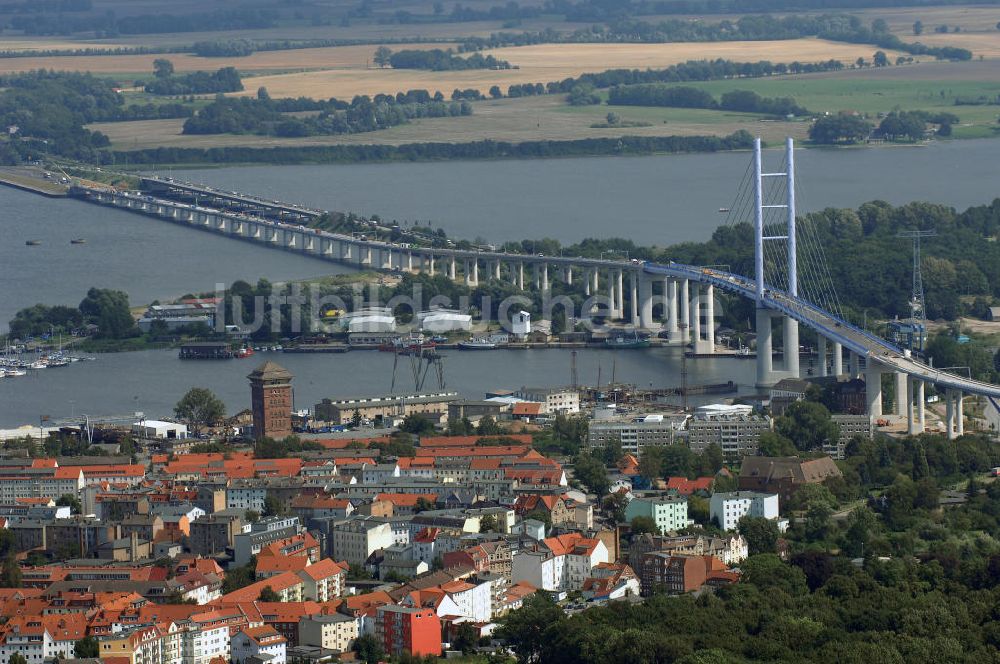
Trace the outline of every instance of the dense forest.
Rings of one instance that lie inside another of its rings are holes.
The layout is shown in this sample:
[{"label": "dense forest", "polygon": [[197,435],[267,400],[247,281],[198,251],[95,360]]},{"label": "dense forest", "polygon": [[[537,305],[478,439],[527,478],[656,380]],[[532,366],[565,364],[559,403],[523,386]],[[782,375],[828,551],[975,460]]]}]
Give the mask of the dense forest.
[{"label": "dense forest", "polygon": [[511,69],[510,63],[504,60],[500,60],[491,55],[486,57],[479,53],[474,53],[465,57],[456,55],[449,50],[436,49],[422,50],[403,50],[392,52],[388,49],[376,51],[376,64],[382,64],[382,59],[387,58],[386,62],[394,68],[399,69],[415,69],[439,71],[482,69]]},{"label": "dense forest", "polygon": [[470,115],[473,107],[467,102],[435,100],[426,90],[397,95],[357,96],[349,104],[333,99],[328,101],[293,106],[297,110],[318,112],[313,116],[291,116],[284,110],[292,105],[272,100],[261,91],[257,99],[243,98],[219,98],[186,121],[183,128],[185,134],[247,133],[288,137],[343,134],[375,131],[406,123],[415,118],[432,117],[452,117]]},{"label": "dense forest", "polygon": [[628,86],[615,86],[609,90],[608,105],[619,105],[648,106],[696,108],[766,114],[778,116],[797,115],[807,115],[808,111],[795,103],[793,98],[772,98],[762,97],[751,91],[737,90],[724,93],[718,101],[708,93],[699,89],[681,86],[672,87],[661,84],[644,84]]},{"label": "dense forest", "polygon": [[224,67],[213,73],[198,71],[182,75],[172,75],[172,68],[169,75],[159,75],[144,86],[146,93],[161,95],[185,95],[238,92],[244,89],[240,75],[234,67]]}]

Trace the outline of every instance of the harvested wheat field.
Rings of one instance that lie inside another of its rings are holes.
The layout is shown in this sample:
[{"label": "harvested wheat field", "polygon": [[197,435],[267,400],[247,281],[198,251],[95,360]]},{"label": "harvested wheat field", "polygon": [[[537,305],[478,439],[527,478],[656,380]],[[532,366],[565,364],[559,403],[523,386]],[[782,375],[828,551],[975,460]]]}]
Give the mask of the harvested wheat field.
[{"label": "harvested wheat field", "polygon": [[776,41],[649,44],[554,44],[498,49],[487,52],[520,68],[509,70],[426,71],[384,69],[315,71],[255,77],[245,83],[249,94],[264,85],[273,97],[349,98],[361,94],[393,93],[410,89],[439,90],[448,95],[456,88],[476,88],[485,94],[492,85],[499,85],[504,91],[512,84],[543,83],[614,68],[660,68],[689,60],[725,58],[737,61],[816,62],[833,58],[851,63],[859,57],[871,58],[875,47],[841,43],[815,39]]},{"label": "harvested wheat field", "polygon": [[[205,70],[213,71],[226,66],[233,66],[242,71],[249,71],[321,69],[352,69],[364,71],[367,62],[371,60],[378,45],[365,45],[256,52],[247,57],[229,58],[209,58],[186,54],[167,54],[153,55],[26,57],[0,59],[0,74],[45,69],[84,71],[103,74],[134,74],[151,72],[154,59],[163,58],[170,60],[178,72]],[[443,48],[438,44],[416,44],[405,47],[415,49]]]}]

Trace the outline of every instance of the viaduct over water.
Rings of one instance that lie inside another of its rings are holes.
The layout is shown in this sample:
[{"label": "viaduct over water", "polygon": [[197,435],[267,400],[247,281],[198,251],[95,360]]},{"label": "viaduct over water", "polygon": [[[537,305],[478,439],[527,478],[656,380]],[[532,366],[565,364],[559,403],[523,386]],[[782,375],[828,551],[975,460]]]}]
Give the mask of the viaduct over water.
[{"label": "viaduct over water", "polygon": [[[304,227],[324,212],[161,178],[143,178],[155,188],[175,188],[194,198],[192,205],[143,193],[75,185],[71,193],[89,201],[163,218],[169,221],[365,269],[446,275],[474,287],[482,278],[508,281],[520,289],[549,290],[554,279],[569,284],[581,279],[586,295],[605,297],[607,317],[650,331],[665,331],[669,344],[691,345],[698,356],[715,353],[715,288],[755,302],[757,339],[756,385],[771,386],[784,377],[799,377],[799,325],[804,325],[818,335],[818,376],[847,374],[866,379],[868,415],[883,416],[882,374],[895,376],[895,414],[906,418],[910,434],[925,431],[925,385],[934,384],[944,395],[948,438],[963,434],[963,399],[966,394],[984,396],[999,410],[1000,387],[931,367],[907,351],[849,323],[834,312],[810,301],[799,292],[793,144],[787,139],[784,172],[764,173],[760,139],[756,141],[752,163],[755,252],[755,275],[746,277],[721,269],[680,264],[504,253],[495,251],[427,247],[369,239]],[[783,244],[784,279],[780,287],[765,278],[766,263],[775,259],[774,243]],[[771,178],[784,179],[787,197],[779,203],[765,202],[764,183]],[[774,361],[773,326],[781,326],[783,349],[780,365]],[[774,235],[775,223],[764,223],[767,212],[782,212],[784,230]],[[660,317],[653,316],[659,304]]]}]

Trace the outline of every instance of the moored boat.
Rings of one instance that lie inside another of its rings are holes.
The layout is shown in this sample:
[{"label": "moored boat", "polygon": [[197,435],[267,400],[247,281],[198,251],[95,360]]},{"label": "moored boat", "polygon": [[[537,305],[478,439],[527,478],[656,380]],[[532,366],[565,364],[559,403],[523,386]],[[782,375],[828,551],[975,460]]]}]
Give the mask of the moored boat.
[{"label": "moored boat", "polygon": [[458,342],[458,348],[462,350],[492,350],[497,348],[498,344],[494,341],[488,339],[478,338],[474,338],[469,340]]}]

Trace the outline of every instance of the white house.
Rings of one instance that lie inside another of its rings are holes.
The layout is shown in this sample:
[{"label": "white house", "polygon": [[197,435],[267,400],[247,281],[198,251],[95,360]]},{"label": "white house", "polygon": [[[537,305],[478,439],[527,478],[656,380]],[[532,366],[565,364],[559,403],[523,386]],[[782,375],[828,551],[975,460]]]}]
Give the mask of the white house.
[{"label": "white house", "polygon": [[257,627],[244,627],[232,637],[231,645],[232,659],[233,664],[243,664],[248,657],[265,655],[270,656],[270,664],[286,664],[286,639],[270,625],[262,625]]},{"label": "white house", "polygon": [[599,564],[609,562],[609,553],[605,544],[599,539],[587,538],[577,532],[541,540],[542,546],[536,551],[523,551],[516,554],[512,562],[512,583],[525,581],[538,588],[549,591],[570,591],[582,589],[585,581]]},{"label": "white house", "polygon": [[554,556],[551,551],[541,550],[537,551],[519,551],[512,557],[512,580],[514,584],[524,582],[538,589],[553,592],[562,590],[564,579],[565,556]]},{"label": "white house", "polygon": [[776,521],[779,517],[779,498],[777,494],[771,494],[748,491],[713,493],[710,503],[710,517],[717,522],[722,529],[728,531],[735,530],[740,519],[746,516],[759,517]]},{"label": "white house", "polygon": [[461,580],[456,580],[442,585],[441,587],[460,609],[460,615],[468,617],[479,623],[488,623],[492,618],[492,584],[488,582],[474,584]]},{"label": "white house", "polygon": [[522,310],[517,312],[512,316],[511,323],[511,332],[516,336],[523,337],[529,335],[532,329],[531,322],[531,313]]}]

